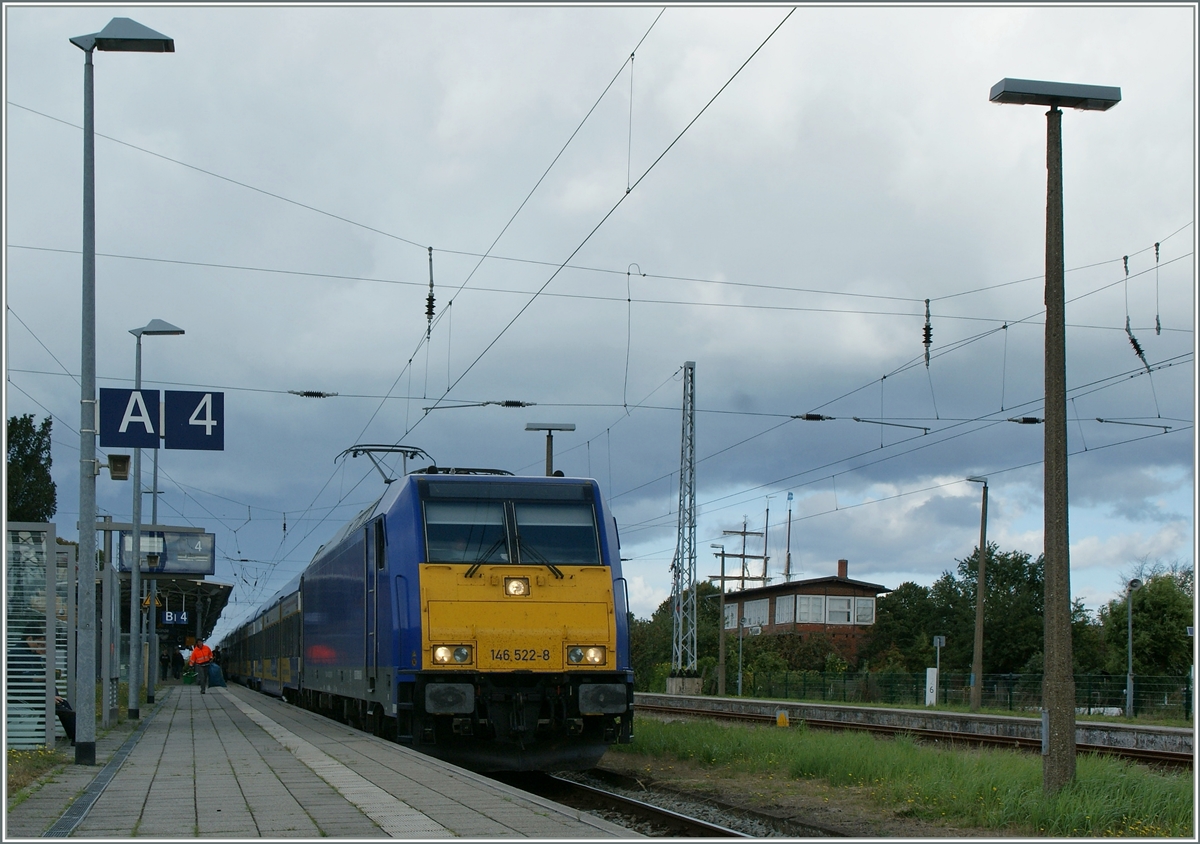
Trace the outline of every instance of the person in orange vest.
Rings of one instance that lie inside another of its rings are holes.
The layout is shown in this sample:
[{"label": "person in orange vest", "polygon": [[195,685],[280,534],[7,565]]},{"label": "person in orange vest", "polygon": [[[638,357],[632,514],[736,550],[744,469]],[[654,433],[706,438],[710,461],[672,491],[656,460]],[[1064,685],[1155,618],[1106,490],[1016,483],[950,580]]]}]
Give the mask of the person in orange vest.
[{"label": "person in orange vest", "polygon": [[205,644],[203,639],[198,638],[189,658],[189,664],[196,667],[196,672],[201,694],[205,694],[209,683],[209,665],[212,661],[213,655],[211,649]]}]

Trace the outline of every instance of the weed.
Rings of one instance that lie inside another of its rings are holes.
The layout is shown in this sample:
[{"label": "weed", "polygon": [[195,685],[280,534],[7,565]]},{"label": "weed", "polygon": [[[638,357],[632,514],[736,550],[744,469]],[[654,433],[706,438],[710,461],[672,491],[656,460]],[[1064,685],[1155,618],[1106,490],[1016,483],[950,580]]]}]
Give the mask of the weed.
[{"label": "weed", "polygon": [[1013,750],[942,748],[921,744],[908,735],[890,739],[854,732],[833,733],[710,723],[666,723],[652,719],[639,719],[632,745],[614,745],[615,749],[675,759],[694,759],[703,765],[798,779],[820,779],[835,786],[859,788],[903,816],[940,820],[944,817],[962,825],[996,830],[1030,828],[1047,835],[1099,837],[1108,836],[1193,837],[1193,772],[1163,772],[1111,757],[1088,754],[1078,756],[1075,780],[1055,796],[1046,796],[1042,786],[1042,758]]}]

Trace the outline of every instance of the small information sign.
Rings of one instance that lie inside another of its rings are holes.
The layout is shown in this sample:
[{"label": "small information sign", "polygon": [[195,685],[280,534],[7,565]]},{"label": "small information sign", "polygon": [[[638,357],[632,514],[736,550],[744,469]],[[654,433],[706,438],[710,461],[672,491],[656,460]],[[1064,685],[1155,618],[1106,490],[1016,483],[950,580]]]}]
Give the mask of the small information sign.
[{"label": "small information sign", "polygon": [[[215,573],[215,535],[211,533],[163,531],[161,532],[141,532],[141,570],[147,574],[192,575],[211,575]],[[132,555],[132,532],[121,531],[118,546],[118,571],[131,572]],[[157,555],[157,562],[153,567],[148,564],[148,555]]]}]

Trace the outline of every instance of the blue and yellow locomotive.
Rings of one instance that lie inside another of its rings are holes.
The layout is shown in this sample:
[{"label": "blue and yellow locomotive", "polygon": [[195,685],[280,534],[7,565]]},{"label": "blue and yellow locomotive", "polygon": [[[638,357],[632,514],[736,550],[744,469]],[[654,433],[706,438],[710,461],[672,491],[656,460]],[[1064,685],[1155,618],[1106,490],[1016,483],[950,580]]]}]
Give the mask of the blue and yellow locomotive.
[{"label": "blue and yellow locomotive", "polygon": [[627,588],[621,570],[616,526],[594,480],[557,477],[521,477],[490,470],[452,470],[429,467],[389,484],[384,494],[321,547],[303,573],[222,642],[223,668],[231,679],[452,762],[480,771],[581,770],[593,767],[610,743],[632,740],[633,680],[629,649]]}]

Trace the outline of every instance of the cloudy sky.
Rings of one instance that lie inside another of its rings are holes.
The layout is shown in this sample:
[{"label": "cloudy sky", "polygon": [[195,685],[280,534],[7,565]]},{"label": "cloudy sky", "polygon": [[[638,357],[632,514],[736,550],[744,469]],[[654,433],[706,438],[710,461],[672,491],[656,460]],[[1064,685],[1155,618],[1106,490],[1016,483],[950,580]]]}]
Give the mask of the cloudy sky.
[{"label": "cloudy sky", "polygon": [[[1122,102],[1109,111],[1063,114],[1072,593],[1093,609],[1114,596],[1136,561],[1192,563],[1195,540],[1196,6],[1119,7],[443,7],[9,6],[4,7],[5,414],[52,415],[59,533],[72,538],[78,507],[83,54],[67,40],[127,16],[175,39],[175,54],[95,53],[98,387],[132,387],[136,329],[157,317],[185,328],[186,335],[143,340],[143,386],[224,393],[225,451],[161,451],[159,522],[200,527],[216,535],[217,578],[236,586],[219,635],[302,569],[318,547],[383,489],[368,458],[337,457],[358,442],[421,447],[440,464],[543,474],[545,439],[525,423],[575,423],[554,439],[556,469],[598,479],[618,517],[635,613],[646,618],[669,594],[678,515],[683,364],[695,361],[699,575],[716,574],[715,542],[740,553],[739,531],[767,532],[770,576],[782,577],[789,536],[793,575],[827,577],[847,558],[851,577],[894,588],[906,580],[929,585],[979,543],[980,475],[989,477],[989,541],[1036,555],[1042,550],[1042,427],[1006,421],[1043,415],[1045,108],[990,104],[989,89],[1005,76],[1121,87]],[[98,478],[99,514],[130,519],[132,485]],[[431,250],[436,304],[427,321]],[[761,537],[749,536],[746,553],[763,554]],[[927,299],[933,343],[923,344]]]}]

